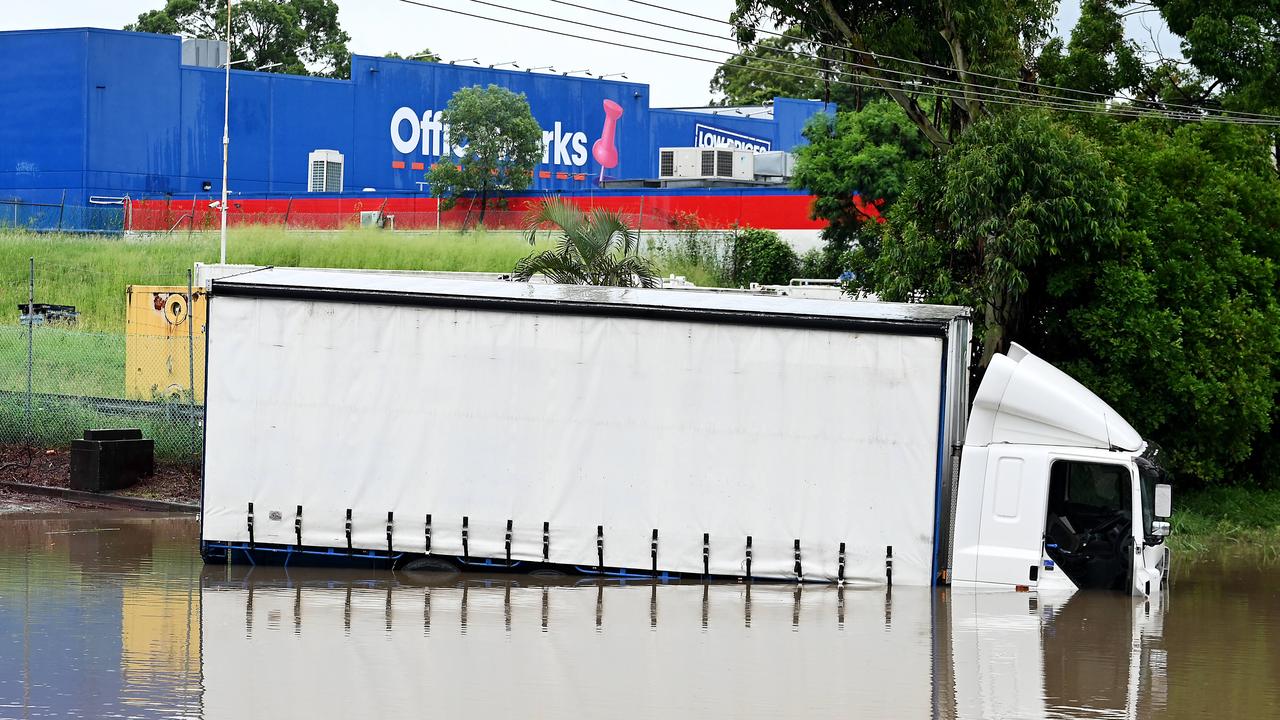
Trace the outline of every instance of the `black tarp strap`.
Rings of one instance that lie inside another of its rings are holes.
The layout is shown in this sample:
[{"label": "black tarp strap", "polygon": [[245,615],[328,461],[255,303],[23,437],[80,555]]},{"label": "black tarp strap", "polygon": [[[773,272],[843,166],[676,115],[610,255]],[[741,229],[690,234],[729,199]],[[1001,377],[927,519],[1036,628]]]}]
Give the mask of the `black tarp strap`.
[{"label": "black tarp strap", "polygon": [[430,554],[432,543],[432,514],[426,514],[425,517],[424,543],[425,553]]},{"label": "black tarp strap", "polygon": [[843,583],[845,579],[846,555],[846,542],[841,542],[839,546],[838,565],[838,582]]},{"label": "black tarp strap", "polygon": [[248,502],[247,523],[247,528],[249,539],[249,543],[250,549],[254,547],[254,502]]},{"label": "black tarp strap", "polygon": [[703,533],[703,558],[704,576],[709,575],[709,558],[710,554],[709,539],[709,533]]},{"label": "black tarp strap", "polygon": [[464,516],[462,520],[462,528],[461,533],[463,549],[463,557],[465,561],[469,556],[469,516]]},{"label": "black tarp strap", "polygon": [[549,562],[550,533],[549,526],[549,522],[544,521],[543,526],[543,535],[542,556],[543,562]]},{"label": "black tarp strap", "polygon": [[352,509],[346,509],[345,522],[345,530],[347,549],[349,556],[352,552]]},{"label": "black tarp strap", "polygon": [[296,544],[300,549],[302,545],[302,514],[303,510],[301,505],[296,505],[295,528]]},{"label": "black tarp strap", "polygon": [[800,539],[794,539],[794,573],[799,581],[803,579],[802,570]]},{"label": "black tarp strap", "polygon": [[387,515],[386,536],[388,557],[390,558],[393,552],[393,521],[393,511],[388,511]]},{"label": "black tarp strap", "polygon": [[745,559],[745,566],[746,578],[749,582],[752,577],[752,558],[753,552],[752,545],[753,543],[752,536],[746,536]]},{"label": "black tarp strap", "polygon": [[505,542],[505,558],[508,565],[511,561],[511,554],[513,530],[513,519],[508,519],[506,523]]},{"label": "black tarp strap", "polygon": [[652,529],[651,542],[651,570],[653,574],[657,574],[658,541],[658,529]]},{"label": "black tarp strap", "polygon": [[890,545],[886,547],[886,578],[888,586],[892,586],[893,566],[893,547]]},{"label": "black tarp strap", "polygon": [[603,526],[598,524],[597,529],[597,546],[598,560],[597,569],[599,573],[603,574],[604,560],[604,545]]}]

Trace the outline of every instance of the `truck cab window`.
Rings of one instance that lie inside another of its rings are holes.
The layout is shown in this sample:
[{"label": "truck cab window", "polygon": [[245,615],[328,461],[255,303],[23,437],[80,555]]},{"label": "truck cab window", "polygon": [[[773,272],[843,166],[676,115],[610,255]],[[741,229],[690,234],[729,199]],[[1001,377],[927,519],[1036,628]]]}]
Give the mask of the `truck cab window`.
[{"label": "truck cab window", "polygon": [[1123,590],[1127,588],[1132,564],[1132,539],[1131,474],[1128,466],[1109,464],[1058,460],[1051,467],[1045,542],[1047,554],[1078,587]]}]

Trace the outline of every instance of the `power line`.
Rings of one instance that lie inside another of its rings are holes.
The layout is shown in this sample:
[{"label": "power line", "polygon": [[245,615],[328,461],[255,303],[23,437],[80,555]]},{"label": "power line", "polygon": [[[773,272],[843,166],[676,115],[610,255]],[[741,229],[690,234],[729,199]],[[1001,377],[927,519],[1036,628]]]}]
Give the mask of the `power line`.
[{"label": "power line", "polygon": [[[1013,96],[1043,103],[1050,102],[1058,106],[1072,105],[1087,105],[1088,109],[1096,108],[1098,101],[1047,96],[1038,92],[987,85],[926,75],[834,58],[829,58],[780,47],[776,51],[794,55],[798,58],[812,59],[871,71],[875,73],[847,73],[857,77],[863,77],[875,80],[889,80],[881,75],[887,73],[930,84],[943,83],[960,86],[951,89],[978,96],[1007,98]],[[630,21],[726,41],[733,41],[714,34],[667,24],[587,6],[565,0],[548,0],[554,3]],[[587,24],[585,26],[667,43],[745,57],[742,53],[700,46]],[[815,70],[809,66],[766,57],[758,57],[757,60],[771,64]],[[551,19],[563,19],[514,8],[508,8],[479,0],[470,0],[479,4],[499,7]],[[1157,108],[1135,108],[1152,114],[1167,115],[1168,111]],[[759,48],[760,43],[748,42],[744,46]]]},{"label": "power line", "polygon": [[[1211,119],[1222,122],[1233,122],[1237,124],[1272,124],[1259,121],[1239,120],[1170,113],[1166,111],[1133,107],[1099,109],[1094,105],[1082,105],[1084,101],[1042,96],[1011,101],[1007,94],[969,91],[967,95],[985,97],[984,102],[1016,106],[1027,106],[1104,115],[1137,118],[1154,116],[1177,120],[1198,121]],[[615,41],[597,38],[438,6],[415,0],[399,0],[405,3],[439,11],[540,32],[618,47]],[[956,101],[968,100],[953,88],[931,86],[923,87],[911,82],[881,78],[874,84],[837,79],[831,81],[838,84],[869,89],[882,90],[892,83],[899,91],[934,95]],[[574,24],[668,44],[674,44],[734,57],[742,57],[738,53],[668,40],[611,28],[583,23]],[[721,66],[725,61],[645,47],[636,46],[629,49]],[[474,3],[560,22],[572,22],[565,19],[478,0],[468,0]],[[812,76],[774,70],[760,69],[772,75],[812,81]],[[783,61],[772,61],[779,64],[811,71],[811,67]],[[925,83],[933,83],[937,79],[926,76],[912,76]],[[1276,124],[1280,124],[1280,118],[1276,118]]]},{"label": "power line", "polygon": [[[1224,117],[1244,118],[1255,118],[1270,121],[1261,125],[1280,121],[1280,116],[1241,111],[1211,110],[1199,106],[1146,100],[1135,98],[1119,93],[1115,95],[1060,86],[1036,83],[1038,87],[1094,97],[1104,100],[1120,99],[1135,103],[1159,104],[1168,107],[1197,112],[1215,112]],[[814,39],[805,41],[824,47],[865,56],[880,60],[887,60],[949,72],[956,72],[956,68],[874,52],[826,42]],[[641,0],[626,0],[635,4],[676,14],[720,24],[735,27],[733,23],[723,19],[683,10]],[[1011,83],[1020,83],[1017,79],[970,70],[965,74]],[[786,34],[755,27],[755,32],[784,39]]]}]

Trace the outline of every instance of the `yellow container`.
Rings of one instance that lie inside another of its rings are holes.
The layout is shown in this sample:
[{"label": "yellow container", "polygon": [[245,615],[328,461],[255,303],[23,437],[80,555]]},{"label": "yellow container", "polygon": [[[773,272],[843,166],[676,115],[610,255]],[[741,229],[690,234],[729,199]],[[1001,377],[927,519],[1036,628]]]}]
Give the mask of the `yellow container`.
[{"label": "yellow container", "polygon": [[[191,401],[190,390],[194,380],[194,402],[203,404],[205,330],[207,319],[207,298],[204,289],[196,289],[190,298],[186,286],[155,286],[131,285],[127,288],[126,370],[125,389],[127,398],[151,401]],[[190,372],[194,360],[194,373]]]}]

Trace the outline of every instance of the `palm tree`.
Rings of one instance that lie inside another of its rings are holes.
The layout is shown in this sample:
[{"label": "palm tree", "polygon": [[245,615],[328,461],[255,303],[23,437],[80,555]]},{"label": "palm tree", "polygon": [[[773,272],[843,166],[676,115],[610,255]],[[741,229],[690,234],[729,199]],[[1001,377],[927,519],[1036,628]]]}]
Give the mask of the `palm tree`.
[{"label": "palm tree", "polygon": [[554,283],[628,287],[640,286],[650,288],[660,286],[656,270],[650,262],[639,255],[639,236],[637,231],[629,227],[619,213],[596,208],[587,213],[557,198],[545,198],[525,219],[530,244],[534,243],[538,228],[548,224],[555,226],[562,233],[554,248],[531,254],[518,262],[513,272],[513,280],[526,281],[538,274],[544,275]]}]

